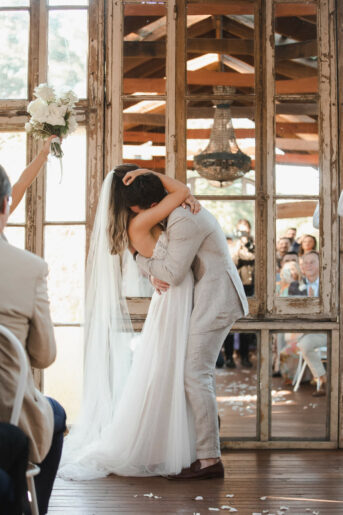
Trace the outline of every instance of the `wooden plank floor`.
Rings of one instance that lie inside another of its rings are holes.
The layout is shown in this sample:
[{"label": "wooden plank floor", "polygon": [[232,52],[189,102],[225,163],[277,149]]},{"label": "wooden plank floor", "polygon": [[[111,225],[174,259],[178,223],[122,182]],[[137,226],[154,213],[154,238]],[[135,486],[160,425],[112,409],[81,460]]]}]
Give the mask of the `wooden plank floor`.
[{"label": "wooden plank floor", "polygon": [[[208,508],[218,508],[221,514],[230,512],[221,506],[235,507],[239,515],[247,515],[267,513],[277,515],[303,515],[314,514],[325,515],[343,515],[343,451],[263,451],[236,451],[226,452],[223,456],[226,474],[225,480],[175,482],[160,478],[128,478],[111,476],[105,479],[88,482],[66,482],[60,479],[56,481],[50,504],[49,515],[56,514],[84,515],[99,514],[176,514],[203,515],[217,512]],[[288,510],[280,511],[281,506],[288,507]],[[144,496],[151,493],[159,498]],[[202,496],[203,500],[194,500],[198,496]],[[233,493],[234,497],[225,497]],[[266,500],[259,499],[266,496]]]}]

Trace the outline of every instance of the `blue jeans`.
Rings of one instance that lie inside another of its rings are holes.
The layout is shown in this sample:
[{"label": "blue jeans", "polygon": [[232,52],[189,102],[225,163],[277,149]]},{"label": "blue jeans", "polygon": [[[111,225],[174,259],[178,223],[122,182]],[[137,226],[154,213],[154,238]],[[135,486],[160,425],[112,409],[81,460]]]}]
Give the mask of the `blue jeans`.
[{"label": "blue jeans", "polygon": [[62,406],[54,399],[47,397],[52,407],[54,416],[54,429],[52,443],[49,452],[43,461],[39,464],[40,470],[40,474],[35,477],[35,484],[40,515],[46,514],[48,510],[48,506],[54,482],[57,472],[62,452],[63,442],[63,438],[66,427],[66,415]]}]

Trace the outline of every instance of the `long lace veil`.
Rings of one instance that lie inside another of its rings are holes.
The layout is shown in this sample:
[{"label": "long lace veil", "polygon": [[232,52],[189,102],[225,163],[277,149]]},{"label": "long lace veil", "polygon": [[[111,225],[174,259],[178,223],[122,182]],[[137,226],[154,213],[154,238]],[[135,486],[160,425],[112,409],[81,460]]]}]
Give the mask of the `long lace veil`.
[{"label": "long lace veil", "polygon": [[[80,415],[67,438],[62,462],[69,462],[80,457],[87,449],[88,445],[100,438],[103,430],[111,421],[114,410],[120,397],[128,375],[131,361],[130,341],[134,335],[126,302],[122,289],[121,257],[117,255],[110,255],[107,231],[111,186],[114,172],[110,172],[105,179],[102,188],[94,224],[87,263],[86,276],[85,320],[84,329],[84,380],[83,397]],[[83,366],[80,362],[74,366]]]}]

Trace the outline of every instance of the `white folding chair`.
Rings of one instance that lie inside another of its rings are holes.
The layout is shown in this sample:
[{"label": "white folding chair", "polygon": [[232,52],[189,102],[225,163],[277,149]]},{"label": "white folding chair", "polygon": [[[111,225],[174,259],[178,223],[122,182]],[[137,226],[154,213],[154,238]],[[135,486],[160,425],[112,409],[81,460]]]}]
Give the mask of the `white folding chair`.
[{"label": "white folding chair", "polygon": [[[307,364],[306,360],[305,360],[301,351],[299,351],[299,357],[298,366],[295,374],[293,380],[292,385],[294,386],[293,391],[296,392],[298,391],[299,387],[303,377]],[[314,350],[320,354],[320,359],[322,360],[326,360],[327,358],[327,350],[326,346],[318,347],[318,348]],[[320,383],[319,378],[316,378],[317,391],[318,390],[320,389]]]},{"label": "white folding chair", "polygon": [[[28,365],[25,351],[21,343],[15,335],[4,326],[0,325],[0,333],[11,343],[17,354],[19,360],[20,372],[10,420],[10,423],[16,426],[18,425],[21,410],[24,396],[28,371]],[[38,475],[41,469],[35,464],[30,463],[26,472],[26,476],[30,497],[31,509],[32,515],[39,515],[37,499],[34,481],[34,476]]]}]

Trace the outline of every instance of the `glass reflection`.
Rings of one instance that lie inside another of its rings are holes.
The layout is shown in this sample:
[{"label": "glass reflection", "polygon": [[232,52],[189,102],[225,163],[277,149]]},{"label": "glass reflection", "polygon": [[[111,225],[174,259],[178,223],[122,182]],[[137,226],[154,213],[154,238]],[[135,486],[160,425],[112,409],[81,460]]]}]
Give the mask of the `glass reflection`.
[{"label": "glass reflection", "polygon": [[[0,142],[1,164],[5,169],[10,179],[12,186],[18,180],[20,175],[26,167],[26,133],[22,132],[0,132]],[[20,224],[25,222],[25,195],[9,219],[9,223],[16,223]]]},{"label": "glass reflection", "polygon": [[45,207],[46,211],[45,216],[47,221],[85,221],[86,189],[86,129],[83,127],[79,127],[76,132],[63,141],[63,173],[61,178],[60,160],[50,156],[47,165],[46,184],[46,198]]},{"label": "glass reflection", "polygon": [[124,134],[123,159],[130,163],[135,163],[140,166],[145,168],[149,168],[162,173],[165,173],[165,158],[166,154],[165,137],[165,101],[156,101],[152,100],[136,101],[133,100],[124,102],[123,118],[124,124]]},{"label": "glass reflection", "polygon": [[247,296],[254,296],[255,270],[255,233],[254,229],[255,225],[254,206],[254,201],[223,201],[218,200],[214,201],[201,201],[201,204],[215,216],[226,236],[230,254],[238,270]]},{"label": "glass reflection", "polygon": [[[223,2],[218,8],[215,15],[209,4],[196,5],[188,4],[187,29],[187,78],[189,95],[211,93],[213,85],[232,86],[245,93],[254,93],[254,76],[255,72],[254,61],[254,5],[241,2],[239,15],[237,15],[237,8]],[[201,14],[201,16],[194,16],[194,14]]]},{"label": "glass reflection", "polygon": [[[209,180],[201,176],[196,170],[194,166],[194,157],[198,155],[206,149],[213,131],[215,108],[210,97],[208,101],[198,102],[189,102],[187,112],[187,182],[193,194],[198,195],[255,195],[255,172],[254,168],[255,150],[255,124],[253,120],[255,109],[254,105],[244,106],[240,106],[238,101],[229,100],[235,139],[240,150],[245,154],[250,157],[252,161],[251,165],[252,169],[239,178],[231,182],[221,182],[214,180]],[[215,139],[220,137],[217,126],[216,130]]]},{"label": "glass reflection", "polygon": [[[23,11],[9,12],[3,11],[0,14],[1,40],[1,45],[2,49],[0,59],[0,99],[27,99],[28,64],[29,19],[29,11]],[[25,6],[25,1],[20,3]],[[6,2],[7,5],[12,2]]]},{"label": "glass reflection", "polygon": [[294,438],[313,439],[324,438],[326,434],[327,391],[328,363],[327,335],[319,333],[273,333],[271,344],[273,370],[271,398],[272,396],[272,438]]},{"label": "glass reflection", "polygon": [[66,410],[67,416],[68,424],[72,424],[76,421],[81,403],[82,393],[83,369],[83,329],[80,327],[55,327],[55,334],[57,349],[57,357],[55,362],[44,371],[44,394],[58,400]]},{"label": "glass reflection", "polygon": [[65,226],[46,226],[44,236],[45,245],[44,256],[49,266],[48,288],[51,301],[51,308],[52,318],[55,323],[81,323],[83,319],[85,252],[85,226]]},{"label": "glass reflection", "polygon": [[318,64],[317,23],[317,9],[316,5],[305,5],[305,3],[283,3],[275,6],[275,68],[277,81],[280,80],[279,85],[283,93],[293,93],[316,92],[317,88]]},{"label": "glass reflection", "polygon": [[130,252],[126,250],[123,255],[122,262],[123,296],[130,297],[151,297],[154,292],[154,289],[148,278],[143,274],[137,265]]},{"label": "glass reflection", "polygon": [[216,367],[216,389],[219,415],[221,420],[221,436],[225,437],[240,438],[256,438],[257,400],[257,387],[258,381],[257,377],[258,359],[257,337],[256,333],[230,333],[225,340],[221,351],[218,357]]},{"label": "glass reflection", "polygon": [[124,7],[124,35],[123,58],[123,69],[124,75],[123,86],[125,94],[137,94],[141,93],[150,94],[164,94],[166,85],[166,38],[167,28],[166,15],[167,11],[165,5],[160,3],[156,5],[152,2],[137,4],[126,4]]},{"label": "glass reflection", "polygon": [[7,225],[4,232],[7,239],[10,244],[16,247],[23,249],[25,249],[25,228],[23,227],[12,227],[9,225]]},{"label": "glass reflection", "polygon": [[[313,227],[313,222],[312,217],[296,217],[297,213],[302,214],[314,212],[315,202],[310,200],[307,207],[306,202],[288,201],[277,201],[277,211],[276,230],[277,234],[276,253],[276,295],[282,297],[297,296],[314,297],[318,297],[320,293],[320,265],[319,242],[319,231]],[[288,214],[292,213],[295,218],[282,218]]]},{"label": "glass reflection", "polygon": [[79,98],[87,98],[87,71],[88,49],[88,10],[78,10],[60,11],[50,10],[49,15],[48,61],[48,79],[49,83],[53,84],[57,92],[68,89],[72,89]]}]

